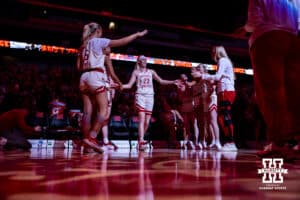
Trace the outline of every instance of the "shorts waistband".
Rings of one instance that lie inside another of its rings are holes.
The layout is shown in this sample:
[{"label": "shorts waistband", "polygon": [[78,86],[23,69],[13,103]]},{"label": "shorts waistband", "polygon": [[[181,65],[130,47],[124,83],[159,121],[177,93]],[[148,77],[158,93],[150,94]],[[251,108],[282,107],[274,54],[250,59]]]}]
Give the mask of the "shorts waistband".
[{"label": "shorts waistband", "polygon": [[101,68],[88,68],[90,69],[85,69],[81,71],[82,73],[95,71],[99,72],[104,73],[104,70]]}]

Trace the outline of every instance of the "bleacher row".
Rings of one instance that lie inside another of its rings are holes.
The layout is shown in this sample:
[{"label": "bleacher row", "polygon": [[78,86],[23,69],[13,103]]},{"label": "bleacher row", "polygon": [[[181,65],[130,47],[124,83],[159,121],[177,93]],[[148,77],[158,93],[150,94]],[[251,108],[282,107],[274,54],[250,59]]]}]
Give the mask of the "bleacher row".
[{"label": "bleacher row", "polygon": [[[71,110],[61,115],[60,114],[48,115],[47,113],[43,113],[39,112],[34,116],[29,119],[29,124],[32,126],[39,126],[43,127],[42,135],[33,135],[32,139],[40,138],[49,139],[66,139],[82,138],[82,134],[80,130],[81,126],[82,113],[78,110]],[[109,121],[109,138],[113,140],[132,140],[137,138],[138,132],[138,125],[139,121],[137,116],[130,116],[130,117],[118,115],[112,115]],[[148,131],[149,129],[150,131],[152,124],[156,121],[152,117]],[[99,140],[101,137],[101,132],[99,135]]]},{"label": "bleacher row", "polygon": [[[109,126],[110,130],[110,135],[111,139],[127,139],[131,140],[137,138],[138,134],[138,128],[139,120],[137,116],[132,116],[130,117],[118,115],[113,115],[110,120]],[[151,127],[154,122],[155,124],[155,119],[153,118],[151,118],[150,124],[148,130],[151,130]]]}]

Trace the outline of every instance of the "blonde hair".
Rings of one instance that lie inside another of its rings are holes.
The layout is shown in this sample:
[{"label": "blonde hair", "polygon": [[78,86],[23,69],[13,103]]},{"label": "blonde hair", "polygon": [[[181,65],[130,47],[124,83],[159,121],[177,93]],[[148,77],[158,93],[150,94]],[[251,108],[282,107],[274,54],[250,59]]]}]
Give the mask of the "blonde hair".
[{"label": "blonde hair", "polygon": [[141,59],[148,59],[143,55],[139,55],[137,58],[137,63],[136,61],[135,69],[140,69],[140,67],[139,63]]},{"label": "blonde hair", "polygon": [[[227,54],[226,50],[225,50],[224,46],[215,46],[213,47],[215,51],[214,58],[217,62],[222,58],[227,58],[230,62],[233,68],[234,66],[231,60]],[[234,71],[233,69],[234,79],[236,79],[236,77]]]},{"label": "blonde hair", "polygon": [[214,57],[214,59],[219,60],[221,58],[225,57],[229,59],[229,58],[225,49],[224,46],[214,46],[213,48],[215,52]]},{"label": "blonde hair", "polygon": [[139,64],[137,62],[135,65],[135,69],[139,70],[140,68]]},{"label": "blonde hair", "polygon": [[91,36],[95,34],[96,30],[102,30],[102,28],[99,24],[95,22],[92,22],[87,24],[83,27],[82,40],[82,44],[85,45],[88,40]]},{"label": "blonde hair", "polygon": [[207,66],[204,64],[201,63],[197,65],[196,68],[198,71],[201,71],[205,73],[208,73]]}]

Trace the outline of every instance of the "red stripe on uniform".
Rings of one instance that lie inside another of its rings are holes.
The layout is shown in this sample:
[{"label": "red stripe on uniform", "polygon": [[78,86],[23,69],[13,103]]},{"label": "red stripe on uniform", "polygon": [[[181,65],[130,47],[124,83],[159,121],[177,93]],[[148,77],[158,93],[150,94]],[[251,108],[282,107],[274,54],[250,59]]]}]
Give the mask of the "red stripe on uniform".
[{"label": "red stripe on uniform", "polygon": [[97,94],[104,92],[106,90],[105,86],[102,86],[100,87],[95,90],[96,95]]},{"label": "red stripe on uniform", "polygon": [[217,106],[218,105],[214,104],[209,107],[209,111],[216,110],[217,112]]}]

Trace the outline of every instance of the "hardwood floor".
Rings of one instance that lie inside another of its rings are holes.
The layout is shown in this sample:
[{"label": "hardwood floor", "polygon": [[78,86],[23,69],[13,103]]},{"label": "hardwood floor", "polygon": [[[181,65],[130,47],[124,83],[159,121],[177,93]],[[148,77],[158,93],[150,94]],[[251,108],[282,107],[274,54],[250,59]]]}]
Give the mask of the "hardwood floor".
[{"label": "hardwood floor", "polygon": [[[300,162],[287,163],[283,160],[282,165],[275,168],[275,180],[283,183],[274,183],[270,175],[270,168],[267,162],[263,167],[263,161],[255,155],[255,151],[243,150],[236,152],[203,151],[171,149],[154,149],[150,151],[140,152],[135,149],[121,148],[115,151],[106,150],[103,154],[94,153],[84,154],[80,149],[56,148],[32,148],[30,152],[16,151],[0,151],[0,200],[23,200],[36,199],[40,200],[89,199],[95,200],[104,199],[179,199],[183,200],[190,199],[241,199],[245,200],[262,199],[300,199]],[[271,180],[273,183],[262,183],[266,181]]]}]

